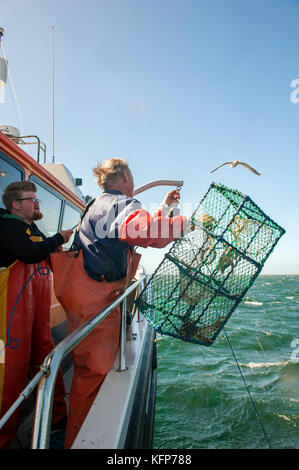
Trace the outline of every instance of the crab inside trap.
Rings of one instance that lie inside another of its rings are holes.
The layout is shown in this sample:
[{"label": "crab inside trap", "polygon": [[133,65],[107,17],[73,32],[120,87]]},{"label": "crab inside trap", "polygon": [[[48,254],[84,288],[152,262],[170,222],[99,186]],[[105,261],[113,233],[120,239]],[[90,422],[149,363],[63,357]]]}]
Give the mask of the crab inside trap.
[{"label": "crab inside trap", "polygon": [[212,345],[222,328],[255,280],[260,272],[266,260],[285,231],[269,217],[247,196],[219,184],[212,183],[209,189],[192,215],[192,231],[176,241],[146,285],[136,302],[138,306],[154,329],[160,333],[172,336],[183,340],[208,346]]}]

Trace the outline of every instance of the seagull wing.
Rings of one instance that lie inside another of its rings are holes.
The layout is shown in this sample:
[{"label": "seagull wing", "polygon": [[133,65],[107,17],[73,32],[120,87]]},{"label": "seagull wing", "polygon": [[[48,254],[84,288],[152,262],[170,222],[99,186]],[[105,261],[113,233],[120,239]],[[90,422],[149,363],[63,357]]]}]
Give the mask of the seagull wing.
[{"label": "seagull wing", "polygon": [[239,164],[240,164],[247,168],[257,175],[262,175],[259,172],[246,163],[242,162],[239,162]]},{"label": "seagull wing", "polygon": [[222,164],[210,172],[211,173],[215,172],[215,171],[223,166],[229,164],[233,164],[231,163],[233,162],[230,161],[226,162]]}]

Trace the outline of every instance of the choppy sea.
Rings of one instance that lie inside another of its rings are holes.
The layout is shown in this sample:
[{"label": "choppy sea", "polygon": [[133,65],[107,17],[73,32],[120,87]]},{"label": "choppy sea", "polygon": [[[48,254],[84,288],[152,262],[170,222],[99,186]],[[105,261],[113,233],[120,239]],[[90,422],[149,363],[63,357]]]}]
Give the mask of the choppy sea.
[{"label": "choppy sea", "polygon": [[299,448],[299,275],[271,276],[261,274],[226,324],[225,329],[254,403],[250,399],[223,330],[212,346],[208,347],[184,342],[172,337],[157,335],[157,354],[158,358],[157,391],[154,437],[154,449],[265,449],[270,447],[274,449],[290,449]]}]

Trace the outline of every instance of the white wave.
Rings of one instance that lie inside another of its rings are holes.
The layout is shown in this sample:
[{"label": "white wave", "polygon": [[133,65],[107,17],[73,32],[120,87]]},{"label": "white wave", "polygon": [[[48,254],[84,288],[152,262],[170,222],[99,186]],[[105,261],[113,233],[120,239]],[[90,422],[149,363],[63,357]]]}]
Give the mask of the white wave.
[{"label": "white wave", "polygon": [[260,306],[264,304],[262,302],[252,301],[246,301],[243,303],[252,305],[256,305]]},{"label": "white wave", "polygon": [[276,362],[270,363],[272,362],[260,363],[256,363],[252,362],[245,364],[241,364],[242,366],[247,367],[251,369],[254,369],[268,367],[275,367],[285,365],[291,362],[292,361],[279,361],[281,362]]},{"label": "white wave", "polygon": [[287,416],[278,414],[278,418],[279,417],[287,421],[291,421],[292,420],[288,417]]},{"label": "white wave", "polygon": [[288,296],[290,297],[286,297],[286,299],[292,299],[290,300],[294,299],[294,296]]}]

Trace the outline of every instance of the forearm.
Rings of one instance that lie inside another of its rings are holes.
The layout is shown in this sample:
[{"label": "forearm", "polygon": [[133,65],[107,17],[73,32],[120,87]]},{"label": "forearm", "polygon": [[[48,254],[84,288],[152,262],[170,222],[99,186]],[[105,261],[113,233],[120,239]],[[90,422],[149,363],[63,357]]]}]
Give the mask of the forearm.
[{"label": "forearm", "polygon": [[122,224],[119,231],[119,237],[122,241],[126,241],[131,246],[139,246],[144,248],[148,247],[163,248],[176,239],[180,237],[187,222],[186,218],[182,216],[176,216],[170,219],[165,213],[166,207],[159,208],[151,217],[145,210],[137,211],[129,216]]}]

